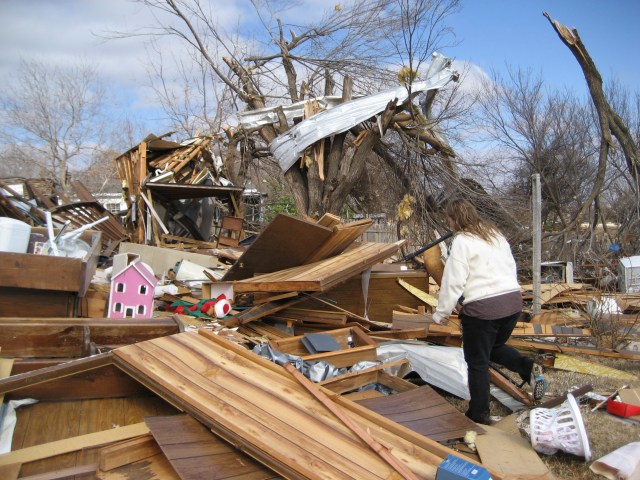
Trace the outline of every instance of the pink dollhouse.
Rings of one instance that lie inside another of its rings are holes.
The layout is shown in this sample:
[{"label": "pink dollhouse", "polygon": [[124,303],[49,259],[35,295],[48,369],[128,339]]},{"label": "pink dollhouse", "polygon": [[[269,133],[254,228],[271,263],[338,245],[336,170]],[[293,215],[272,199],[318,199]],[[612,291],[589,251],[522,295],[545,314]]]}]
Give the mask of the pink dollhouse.
[{"label": "pink dollhouse", "polygon": [[153,314],[154,291],[157,281],[152,271],[137,258],[122,267],[122,263],[129,261],[128,257],[121,257],[118,262],[114,261],[114,268],[111,279],[111,288],[109,297],[108,318],[151,318]]}]

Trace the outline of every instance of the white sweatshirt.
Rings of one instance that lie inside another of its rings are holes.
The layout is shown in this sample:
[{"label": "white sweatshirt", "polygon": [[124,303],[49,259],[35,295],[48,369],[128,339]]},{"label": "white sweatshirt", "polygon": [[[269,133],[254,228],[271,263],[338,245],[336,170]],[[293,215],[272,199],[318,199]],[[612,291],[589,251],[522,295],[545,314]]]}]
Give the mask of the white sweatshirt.
[{"label": "white sweatshirt", "polygon": [[502,235],[498,236],[493,243],[488,243],[478,237],[461,231],[455,236],[450,250],[450,254],[445,264],[438,301],[438,306],[433,316],[433,320],[439,323],[446,321],[456,305],[460,297],[464,295],[464,304],[470,302],[520,290],[517,278],[516,264],[507,241]]}]

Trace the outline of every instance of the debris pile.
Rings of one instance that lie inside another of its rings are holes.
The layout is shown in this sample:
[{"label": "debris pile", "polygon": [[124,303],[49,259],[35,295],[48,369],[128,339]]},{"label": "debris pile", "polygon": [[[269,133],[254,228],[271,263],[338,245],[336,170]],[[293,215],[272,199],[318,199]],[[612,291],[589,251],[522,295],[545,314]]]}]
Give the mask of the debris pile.
[{"label": "debris pile", "polygon": [[[450,403],[449,397],[468,398],[458,319],[454,314],[446,326],[432,323],[430,313],[437,304],[438,284],[421,263],[394,262],[403,244],[358,242],[372,220],[344,223],[330,214],[315,222],[280,214],[249,245],[233,247],[237,259],[230,264],[211,254],[215,249],[192,251],[120,241],[112,266],[98,266],[103,232],[89,230],[92,252],[80,259],[0,251],[16,267],[3,268],[3,285],[11,289],[0,304],[4,313],[13,298],[27,298],[32,310],[15,308],[1,318],[1,361],[11,362],[6,379],[0,381],[0,392],[14,403],[34,398],[40,401],[18,410],[12,450],[0,455],[0,469],[18,465],[21,477],[60,470],[69,475],[92,474],[101,479],[143,471],[148,478],[189,478],[194,469],[215,470],[221,479],[245,473],[255,478],[433,478],[453,462],[484,468],[493,479],[528,474],[542,478],[553,477],[537,452],[552,456],[551,447],[590,461],[589,434],[581,422],[577,401],[600,413],[631,421],[638,416],[637,388],[624,388],[604,401],[584,386],[534,402],[530,392],[497,368],[491,368],[492,395],[513,413],[492,427],[475,424]],[[634,345],[640,300],[638,293],[601,293],[591,284],[542,284],[542,314],[524,314],[509,343],[538,353],[548,369],[595,368],[573,360],[571,353],[640,360]],[[88,408],[76,437],[64,440],[52,423],[46,437],[33,437],[25,415],[51,422],[51,415],[64,417],[64,409]],[[494,443],[502,442],[519,455],[517,465],[500,455]],[[527,413],[534,419],[527,434],[519,433],[515,416]],[[557,441],[561,431],[577,437],[574,450]],[[35,256],[55,266],[43,280],[43,264],[32,265]],[[91,418],[89,401],[102,402],[100,417]],[[531,300],[531,286],[523,285],[523,299]],[[74,277],[75,284],[63,287],[62,278]],[[189,451],[188,465],[180,452]],[[624,380],[637,385],[637,376]],[[602,344],[605,337],[616,345]],[[572,415],[544,414],[559,411]]]}]

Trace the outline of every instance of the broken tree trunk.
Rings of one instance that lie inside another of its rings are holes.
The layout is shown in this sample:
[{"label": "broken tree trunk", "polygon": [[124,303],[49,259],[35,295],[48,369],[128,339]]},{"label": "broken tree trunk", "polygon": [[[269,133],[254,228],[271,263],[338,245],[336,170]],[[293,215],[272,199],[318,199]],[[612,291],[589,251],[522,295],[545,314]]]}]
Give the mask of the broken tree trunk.
[{"label": "broken tree trunk", "polygon": [[581,39],[577,29],[571,29],[552,19],[548,13],[544,11],[543,15],[547,18],[562,41],[569,49],[580,65],[588,86],[591,98],[598,114],[602,142],[600,146],[600,156],[597,177],[591,195],[574,218],[578,218],[596,198],[603,184],[606,167],[606,161],[610,148],[613,144],[612,134],[619,143],[626,160],[629,171],[638,184],[640,177],[640,156],[632,135],[622,119],[611,107],[605,96],[602,86],[602,77]]}]

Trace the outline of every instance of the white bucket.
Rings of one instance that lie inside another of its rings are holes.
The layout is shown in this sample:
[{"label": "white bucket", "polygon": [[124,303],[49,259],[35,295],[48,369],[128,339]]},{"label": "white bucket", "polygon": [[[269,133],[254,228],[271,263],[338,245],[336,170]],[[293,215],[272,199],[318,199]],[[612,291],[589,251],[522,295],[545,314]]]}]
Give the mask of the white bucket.
[{"label": "white bucket", "polygon": [[588,437],[583,423],[578,404],[572,394],[568,393],[566,402],[556,408],[549,409],[543,408],[535,408],[530,411],[530,435],[533,448],[540,453],[551,455],[560,450],[575,455],[584,457],[586,461],[590,461],[591,454]]},{"label": "white bucket", "polygon": [[4,252],[25,253],[27,252],[31,231],[31,226],[28,224],[19,220],[7,217],[0,217],[0,251]]}]

